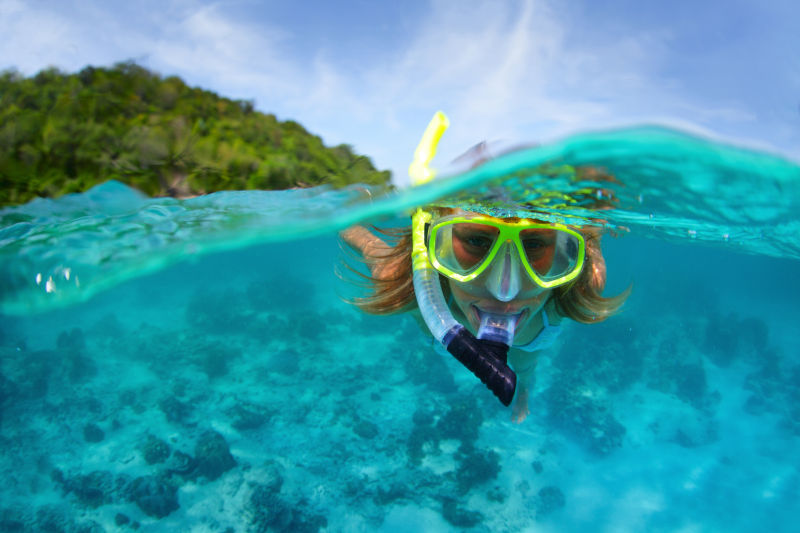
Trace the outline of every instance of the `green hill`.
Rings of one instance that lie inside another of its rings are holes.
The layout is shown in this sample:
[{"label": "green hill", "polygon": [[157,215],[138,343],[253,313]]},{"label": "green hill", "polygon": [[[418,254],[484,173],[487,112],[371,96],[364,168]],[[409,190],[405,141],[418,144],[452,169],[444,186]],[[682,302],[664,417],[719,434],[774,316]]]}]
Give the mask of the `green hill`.
[{"label": "green hill", "polygon": [[0,205],[19,204],[38,196],[55,197],[65,193],[82,191],[113,178],[154,196],[186,196],[224,190],[259,189],[280,189],[328,184],[339,187],[350,183],[389,184],[390,171],[377,171],[367,157],[354,154],[349,145],[327,147],[295,121],[278,121],[274,115],[255,111],[253,101],[229,100],[212,92],[187,86],[179,77],[163,77],[131,62],[108,68],[88,67],[76,74],[66,74],[52,68],[27,78],[11,70],[0,74]]}]

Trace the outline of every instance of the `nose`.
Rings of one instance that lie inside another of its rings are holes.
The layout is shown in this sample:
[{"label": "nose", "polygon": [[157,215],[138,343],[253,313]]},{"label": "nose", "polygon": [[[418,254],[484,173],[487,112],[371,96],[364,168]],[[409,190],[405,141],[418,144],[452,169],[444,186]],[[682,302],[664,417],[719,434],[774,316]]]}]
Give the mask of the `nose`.
[{"label": "nose", "polygon": [[521,286],[520,274],[521,266],[519,256],[511,241],[506,241],[498,252],[490,267],[486,283],[486,287],[497,300],[504,302],[508,302],[512,300],[519,294]]}]

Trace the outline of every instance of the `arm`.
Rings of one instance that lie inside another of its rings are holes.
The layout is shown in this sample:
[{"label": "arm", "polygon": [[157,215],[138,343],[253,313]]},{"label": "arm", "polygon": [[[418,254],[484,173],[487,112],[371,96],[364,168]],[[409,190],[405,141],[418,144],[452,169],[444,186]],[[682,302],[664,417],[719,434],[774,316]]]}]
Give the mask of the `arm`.
[{"label": "arm", "polygon": [[390,256],[394,250],[380,238],[363,226],[356,225],[348,228],[340,232],[340,237],[350,246],[362,255],[373,277],[377,279],[389,279],[397,275],[398,267],[392,262]]},{"label": "arm", "polygon": [[517,389],[514,403],[512,409],[512,421],[516,423],[522,423],[530,412],[528,405],[528,400],[530,391],[533,387],[535,380],[535,372],[538,359],[536,353],[527,352],[520,350],[516,350],[512,348],[509,352],[509,361],[517,376]]},{"label": "arm", "polygon": [[349,245],[361,253],[366,256],[376,248],[388,248],[387,244],[363,226],[359,225],[354,225],[340,232],[340,237]]},{"label": "arm", "polygon": [[[530,412],[528,405],[528,401],[530,392],[533,388],[535,381],[535,371],[540,351],[530,352],[513,348],[509,350],[509,362],[517,375],[517,391],[514,405],[512,409],[512,421],[516,423],[521,423],[527,416]],[[558,313],[554,298],[549,298],[544,307],[550,325],[557,325],[561,323],[564,318]]]}]

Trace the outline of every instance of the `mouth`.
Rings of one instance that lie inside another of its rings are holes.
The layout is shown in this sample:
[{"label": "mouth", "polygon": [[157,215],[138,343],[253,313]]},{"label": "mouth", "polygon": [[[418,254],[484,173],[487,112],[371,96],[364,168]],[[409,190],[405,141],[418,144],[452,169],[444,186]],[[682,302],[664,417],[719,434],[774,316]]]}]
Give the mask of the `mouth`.
[{"label": "mouth", "polygon": [[474,303],[470,305],[474,320],[474,324],[481,324],[482,314],[487,313],[511,316],[515,318],[514,325],[516,329],[529,314],[529,309],[526,308],[516,313],[510,313],[506,311],[496,311],[478,308]]},{"label": "mouth", "polygon": [[513,344],[513,342],[518,324],[526,311],[520,311],[516,313],[502,312],[494,312],[487,310],[482,310],[474,306],[474,312],[480,319],[479,325],[475,334],[477,338],[482,340],[498,342],[509,347]]}]

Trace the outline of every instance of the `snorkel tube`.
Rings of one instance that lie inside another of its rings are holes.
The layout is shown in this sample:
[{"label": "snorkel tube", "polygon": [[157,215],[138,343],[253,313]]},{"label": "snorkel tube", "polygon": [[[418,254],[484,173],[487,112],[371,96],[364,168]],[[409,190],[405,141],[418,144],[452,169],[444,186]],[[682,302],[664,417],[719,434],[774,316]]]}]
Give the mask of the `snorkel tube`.
[{"label": "snorkel tube", "polygon": [[[506,407],[511,404],[516,388],[516,375],[507,364],[507,352],[513,341],[516,317],[483,313],[477,338],[455,320],[444,298],[438,273],[429,260],[425,240],[425,227],[431,220],[431,214],[419,208],[412,217],[412,259],[413,283],[418,306],[425,322],[434,337],[460,362],[484,383]],[[428,166],[435,153],[440,138],[449,125],[447,117],[441,112],[437,112],[429,124],[415,152],[414,159],[409,169],[409,174],[414,186],[429,182],[436,173]]]}]

